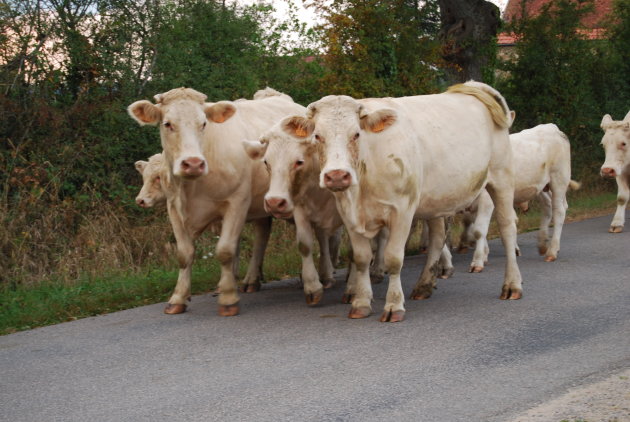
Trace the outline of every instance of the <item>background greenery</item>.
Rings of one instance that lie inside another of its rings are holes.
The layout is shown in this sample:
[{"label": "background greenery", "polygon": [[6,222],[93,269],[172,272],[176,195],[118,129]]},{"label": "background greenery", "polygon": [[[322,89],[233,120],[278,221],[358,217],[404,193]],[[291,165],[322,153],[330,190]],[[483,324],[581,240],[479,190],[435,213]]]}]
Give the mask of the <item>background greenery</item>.
[{"label": "background greenery", "polygon": [[[356,97],[413,95],[439,92],[449,85],[438,34],[440,27],[438,1],[382,0],[309,1],[323,22],[318,28],[309,28],[298,20],[294,6],[285,19],[275,18],[270,6],[242,7],[228,1],[192,0],[0,0],[0,239],[0,312],[6,315],[27,301],[21,292],[31,292],[39,303],[47,295],[50,309],[65,301],[49,291],[38,295],[39,287],[78,289],[90,296],[100,289],[105,296],[128,292],[129,303],[143,303],[149,297],[163,301],[174,282],[173,240],[164,210],[141,210],[133,203],[141,181],[132,164],[161,150],[156,128],[140,128],[126,113],[127,104],[179,86],[194,87],[213,101],[251,97],[255,91],[269,85],[288,94],[303,105],[329,94],[348,94]],[[498,61],[485,71],[487,82],[499,88],[517,114],[514,130],[554,121],[572,140],[574,178],[583,180],[587,192],[613,191],[614,184],[599,179],[598,170],[603,160],[599,124],[604,113],[622,120],[630,102],[630,3],[617,0],[603,40],[588,40],[579,30],[579,17],[592,9],[592,0],[557,0],[538,17],[526,17],[503,29],[516,31],[522,37],[515,48],[518,60]],[[282,224],[274,228],[275,242],[268,256],[280,256],[278,267],[266,268],[269,279],[296,274],[300,270],[290,244],[281,233],[292,229]],[[197,269],[202,278],[213,279],[212,259],[203,259],[214,245],[212,235],[200,239]],[[124,281],[130,277],[154,284],[148,287],[126,289]],[[28,322],[14,322],[13,327],[30,326]],[[100,308],[119,309],[112,302]],[[63,316],[70,306],[66,305],[58,313]]]}]

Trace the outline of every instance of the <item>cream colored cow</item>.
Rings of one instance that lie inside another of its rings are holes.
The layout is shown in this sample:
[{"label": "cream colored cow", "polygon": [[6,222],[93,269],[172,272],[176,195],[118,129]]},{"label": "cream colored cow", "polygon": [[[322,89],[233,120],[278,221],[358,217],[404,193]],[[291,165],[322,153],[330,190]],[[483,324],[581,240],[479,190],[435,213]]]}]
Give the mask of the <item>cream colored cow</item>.
[{"label": "cream colored cow", "polygon": [[[561,234],[568,205],[566,199],[567,188],[578,189],[580,184],[571,180],[571,161],[570,144],[567,136],[554,124],[544,124],[509,135],[513,153],[513,164],[515,179],[514,202],[519,205],[535,199],[540,200],[542,211],[541,223],[538,238],[538,249],[546,262],[556,261],[559,252]],[[487,234],[494,206],[487,192],[483,192],[473,206],[473,214],[476,214],[473,226],[473,234],[476,241],[476,246],[469,272],[481,272],[488,258],[489,250],[487,240]],[[548,238],[549,223],[553,223],[553,233],[551,239]],[[517,254],[521,254],[518,247]]]},{"label": "cream colored cow", "polygon": [[[173,197],[168,168],[164,164],[163,154],[159,153],[150,157],[148,161],[139,160],[135,163],[135,167],[143,177],[143,185],[136,199],[136,203],[143,208],[149,208],[166,203],[168,197]],[[270,223],[267,218],[253,220],[254,230],[254,240],[253,251],[246,275],[242,281],[241,292],[253,292],[259,290],[263,276],[262,269],[265,250],[269,235],[268,227]],[[221,221],[210,224],[208,230],[217,235],[221,234]],[[233,262],[234,273],[238,275],[240,248],[240,241],[237,250],[237,255]]]},{"label": "cream colored cow", "polygon": [[[342,224],[332,193],[319,187],[318,180],[320,169],[315,145],[308,141],[297,140],[284,132],[279,123],[260,137],[259,141],[243,141],[244,148],[253,160],[262,160],[270,173],[270,186],[264,201],[266,210],[277,218],[294,218],[298,248],[302,261],[301,273],[306,301],[310,306],[320,303],[324,289],[334,285],[333,266],[330,252],[329,239],[335,238]],[[319,241],[320,249],[319,274],[313,259],[313,232]]]},{"label": "cream colored cow", "polygon": [[601,141],[606,153],[605,161],[601,168],[600,173],[603,177],[616,178],[618,188],[617,201],[617,208],[610,226],[609,232],[614,233],[622,233],[625,222],[625,212],[630,196],[630,112],[628,112],[622,121],[613,121],[610,115],[605,115],[602,120],[601,126],[605,133]]},{"label": "cream colored cow", "polygon": [[429,298],[435,284],[437,263],[444,244],[445,230],[442,217],[449,216],[470,205],[484,188],[488,187],[496,204],[502,236],[506,248],[507,264],[501,299],[519,299],[522,294],[521,277],[515,256],[516,218],[513,207],[514,185],[508,131],[511,121],[507,104],[498,92],[484,84],[471,82],[451,87],[447,93],[412,97],[356,100],[346,96],[328,96],[309,105],[306,118],[298,115],[284,122],[284,130],[298,138],[307,139],[312,137],[320,151],[322,166],[319,185],[332,191],[352,244],[356,271],[349,281],[349,292],[353,298],[349,318],[365,318],[371,313],[372,292],[368,271],[372,255],[370,240],[385,226],[391,231],[384,253],[384,260],[389,276],[389,284],[382,321],[397,322],[404,318],[404,299],[400,277],[404,256],[404,247],[414,217],[428,219],[431,233],[430,248],[425,267],[412,294],[413,299]]},{"label": "cream colored cow", "polygon": [[[286,114],[300,112],[302,107],[282,96],[235,102],[223,101],[207,104],[205,95],[189,88],[179,88],[155,96],[156,104],[143,100],[131,104],[128,109],[130,115],[141,124],[159,125],[165,163],[173,190],[167,193],[167,208],[177,243],[179,265],[180,269],[176,287],[165,312],[170,313],[184,312],[191,293],[190,284],[191,271],[194,254],[194,240],[211,224],[221,222],[221,234],[216,249],[216,256],[221,264],[221,277],[219,283],[219,314],[225,316],[237,315],[239,311],[237,286],[233,266],[239,237],[246,220],[268,219],[269,214],[264,210],[263,197],[268,188],[268,175],[262,163],[253,163],[242,148],[240,140],[256,138]],[[271,230],[268,223],[265,230]]]}]

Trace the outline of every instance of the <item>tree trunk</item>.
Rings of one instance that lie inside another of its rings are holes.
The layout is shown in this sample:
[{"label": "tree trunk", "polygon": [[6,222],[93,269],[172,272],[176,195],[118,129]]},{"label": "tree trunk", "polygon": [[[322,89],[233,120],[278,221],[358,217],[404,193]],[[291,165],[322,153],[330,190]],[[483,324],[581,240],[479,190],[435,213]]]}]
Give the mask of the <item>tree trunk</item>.
[{"label": "tree trunk", "polygon": [[439,36],[443,46],[443,57],[449,65],[447,73],[451,83],[464,82],[471,79],[482,81],[483,68],[494,60],[495,49],[491,47],[500,23],[500,10],[496,5],[484,0],[438,0],[440,9],[441,25]]}]

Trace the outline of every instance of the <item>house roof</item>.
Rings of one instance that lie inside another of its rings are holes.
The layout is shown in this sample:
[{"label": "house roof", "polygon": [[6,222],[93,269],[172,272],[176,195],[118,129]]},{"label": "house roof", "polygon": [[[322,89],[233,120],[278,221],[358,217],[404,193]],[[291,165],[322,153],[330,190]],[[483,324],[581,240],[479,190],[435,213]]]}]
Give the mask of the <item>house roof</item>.
[{"label": "house roof", "polygon": [[[589,14],[583,18],[582,23],[585,28],[577,31],[582,35],[591,40],[600,39],[605,37],[605,29],[602,28],[603,19],[612,12],[613,4],[613,0],[594,0],[595,11]],[[545,5],[552,2],[554,0],[509,0],[509,1],[503,13],[503,20],[508,22],[521,16],[522,4],[525,1],[527,13],[532,16],[537,16]],[[499,46],[510,46],[515,44],[518,40],[518,34],[503,32],[498,35],[497,42]]]},{"label": "house roof", "polygon": [[[503,14],[503,19],[508,22],[521,16],[522,4],[525,1],[527,13],[534,16],[539,14],[544,5],[552,2],[554,0],[509,0]],[[591,13],[583,18],[582,23],[586,28],[601,28],[603,18],[612,12],[613,4],[613,0],[594,0],[595,11]]]}]

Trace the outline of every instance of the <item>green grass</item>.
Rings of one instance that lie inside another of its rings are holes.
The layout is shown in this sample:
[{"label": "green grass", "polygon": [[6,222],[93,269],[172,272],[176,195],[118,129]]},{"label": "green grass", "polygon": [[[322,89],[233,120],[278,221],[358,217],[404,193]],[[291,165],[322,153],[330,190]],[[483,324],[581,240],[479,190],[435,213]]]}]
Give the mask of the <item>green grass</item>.
[{"label": "green grass", "polygon": [[[174,260],[170,264],[147,266],[125,272],[119,270],[111,273],[101,273],[97,276],[80,276],[72,282],[51,278],[31,284],[6,285],[0,293],[0,334],[4,334],[154,303],[165,302],[171,293],[177,278],[177,270]],[[294,228],[286,222],[274,222],[274,227],[265,258],[264,273],[268,281],[298,276],[300,269],[300,260],[295,243]],[[615,208],[615,193],[591,193],[579,191],[570,193],[568,200],[570,205],[566,221],[573,221],[612,213]],[[216,259],[202,257],[216,245],[216,239],[208,235],[198,248],[192,276],[192,294],[200,294],[208,292],[215,288],[219,278],[220,269]],[[534,202],[527,214],[519,213],[519,232],[537,230],[541,212]],[[240,274],[244,275],[251,250],[252,230],[246,229],[241,251]],[[456,228],[452,236],[458,236]]]}]

